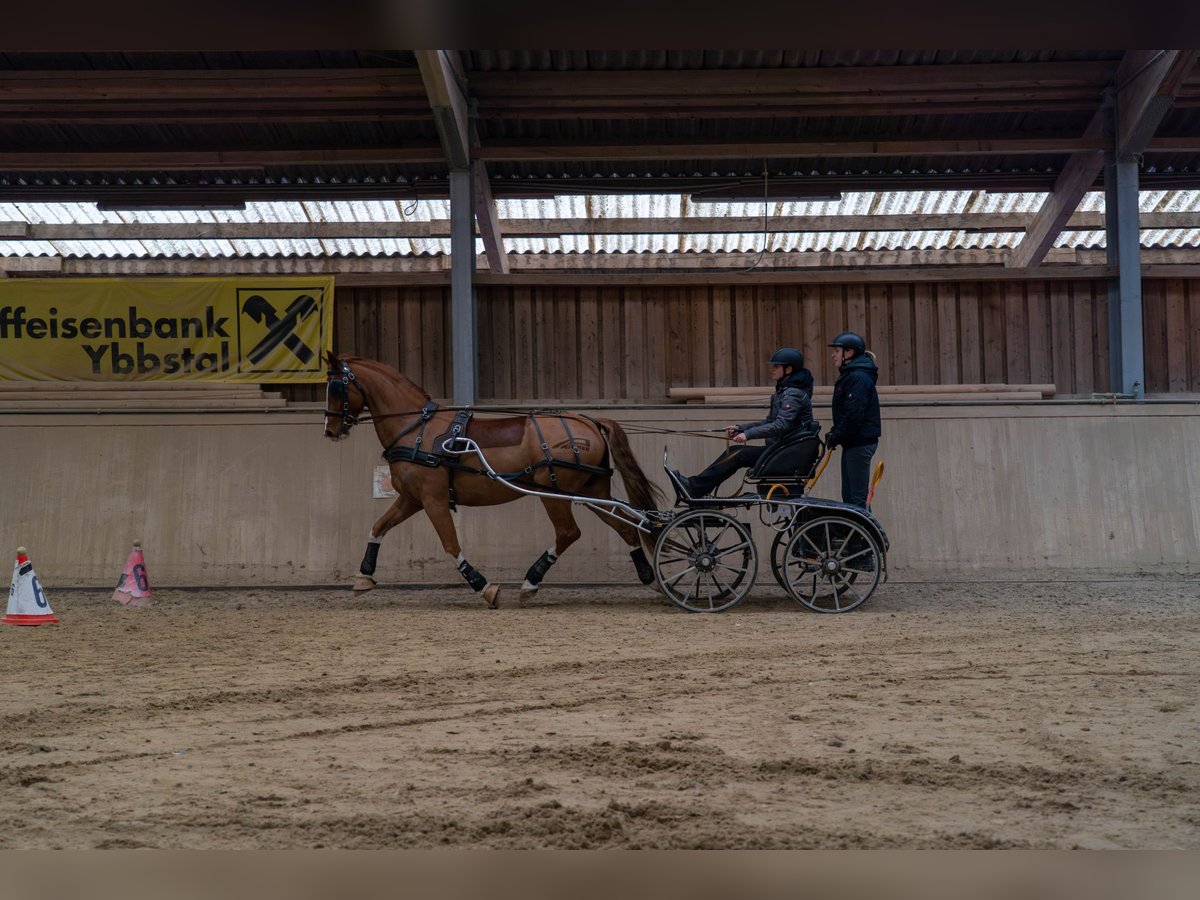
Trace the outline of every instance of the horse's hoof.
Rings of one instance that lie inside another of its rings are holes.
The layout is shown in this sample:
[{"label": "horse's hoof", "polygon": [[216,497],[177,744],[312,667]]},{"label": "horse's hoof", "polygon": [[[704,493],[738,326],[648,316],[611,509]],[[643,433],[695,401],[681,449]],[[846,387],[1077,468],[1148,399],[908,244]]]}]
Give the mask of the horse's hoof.
[{"label": "horse's hoof", "polygon": [[522,589],[519,594],[519,603],[524,603],[537,597],[538,592],[538,588],[531,589]]},{"label": "horse's hoof", "polygon": [[491,584],[487,584],[483,589],[481,593],[488,608],[493,609],[498,608],[498,598],[500,590],[499,586]]},{"label": "horse's hoof", "polygon": [[370,576],[361,573],[356,575],[350,587],[354,593],[363,593],[372,589],[376,586],[376,580]]}]

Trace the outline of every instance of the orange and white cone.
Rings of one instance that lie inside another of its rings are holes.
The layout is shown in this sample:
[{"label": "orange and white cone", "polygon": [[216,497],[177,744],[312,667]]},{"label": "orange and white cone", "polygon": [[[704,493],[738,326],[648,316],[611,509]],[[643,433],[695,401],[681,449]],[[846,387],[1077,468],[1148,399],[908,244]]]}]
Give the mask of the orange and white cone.
[{"label": "orange and white cone", "polygon": [[152,592],[147,573],[142,549],[139,540],[135,542],[113,594],[113,599],[127,606],[143,607],[152,605]]},{"label": "orange and white cone", "polygon": [[17,552],[8,599],[7,612],[2,621],[7,624],[33,626],[60,622],[52,611],[24,547],[19,547]]}]

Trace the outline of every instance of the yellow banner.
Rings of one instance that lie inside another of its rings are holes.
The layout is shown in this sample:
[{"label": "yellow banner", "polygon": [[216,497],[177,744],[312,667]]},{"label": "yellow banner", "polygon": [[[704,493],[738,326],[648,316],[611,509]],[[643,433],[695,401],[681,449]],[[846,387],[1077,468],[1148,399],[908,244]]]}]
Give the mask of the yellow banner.
[{"label": "yellow banner", "polygon": [[323,352],[332,348],[333,282],[332,276],[298,277],[158,279],[0,279],[0,380],[87,381],[193,381],[259,383],[324,381]]}]

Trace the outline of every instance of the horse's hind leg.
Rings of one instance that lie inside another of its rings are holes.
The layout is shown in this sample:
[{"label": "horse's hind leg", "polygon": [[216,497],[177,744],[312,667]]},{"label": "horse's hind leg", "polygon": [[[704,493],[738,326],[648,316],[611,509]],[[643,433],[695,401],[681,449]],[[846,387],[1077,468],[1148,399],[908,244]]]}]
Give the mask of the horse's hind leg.
[{"label": "horse's hind leg", "polygon": [[519,600],[523,602],[535,597],[541,582],[551,567],[569,546],[578,540],[581,534],[568,501],[543,499],[543,504],[555,530],[555,546],[546,550],[529,569],[519,595]]},{"label": "horse's hind leg", "polygon": [[[655,582],[654,571],[647,558],[645,551],[647,544],[641,533],[632,525],[602,511],[593,509],[594,513],[606,524],[613,528],[627,545],[632,548],[630,556],[634,564],[640,583],[648,585]],[[611,499],[609,482],[605,480],[594,485],[586,492],[591,496],[600,499]]]},{"label": "horse's hind leg", "polygon": [[438,503],[431,503],[424,508],[440,539],[447,554],[455,558],[458,569],[473,590],[481,594],[488,607],[494,609],[498,606],[499,587],[491,583],[468,562],[463,555],[448,504],[444,502]]},{"label": "horse's hind leg", "polygon": [[372,527],[360,569],[351,585],[353,592],[362,593],[370,590],[377,584],[374,576],[380,544],[386,533],[421,509],[420,505],[402,493]]}]

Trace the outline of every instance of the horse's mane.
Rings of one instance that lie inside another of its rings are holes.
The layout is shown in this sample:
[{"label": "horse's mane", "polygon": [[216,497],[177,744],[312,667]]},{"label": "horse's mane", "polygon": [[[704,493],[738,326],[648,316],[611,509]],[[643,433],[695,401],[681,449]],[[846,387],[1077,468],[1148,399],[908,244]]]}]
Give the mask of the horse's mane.
[{"label": "horse's mane", "polygon": [[373,370],[380,377],[397,382],[414,390],[420,394],[427,400],[431,399],[431,395],[421,386],[414,382],[397,369],[389,364],[374,359],[343,354],[338,357],[350,364],[353,368]]}]

